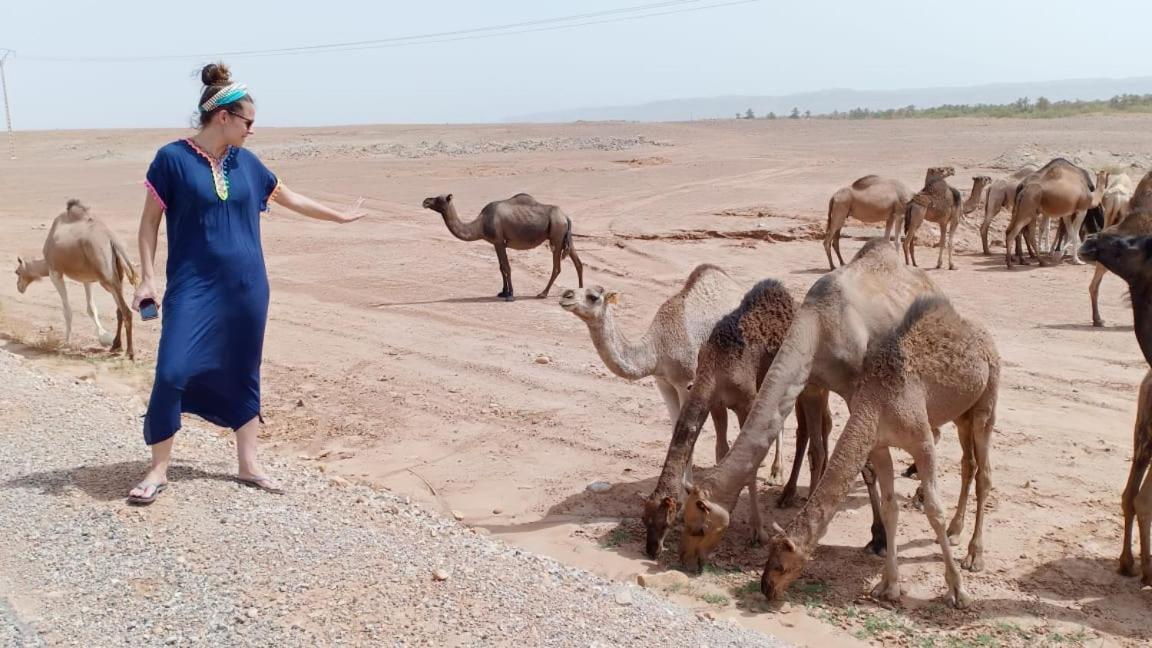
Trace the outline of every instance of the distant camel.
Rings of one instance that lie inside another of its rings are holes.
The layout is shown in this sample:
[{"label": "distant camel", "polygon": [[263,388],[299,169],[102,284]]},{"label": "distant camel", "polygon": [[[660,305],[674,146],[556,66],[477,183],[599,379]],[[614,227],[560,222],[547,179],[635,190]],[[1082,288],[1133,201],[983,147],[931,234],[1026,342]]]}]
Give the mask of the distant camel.
[{"label": "distant camel", "polygon": [[569,255],[577,273],[579,287],[583,287],[582,264],[573,246],[571,219],[557,206],[539,203],[528,194],[520,193],[508,199],[489,203],[482,209],[478,218],[468,223],[460,222],[451,194],[425,198],[423,207],[441,213],[450,232],[459,239],[466,241],[485,240],[495,247],[503,280],[503,288],[497,296],[509,302],[514,300],[507,249],[528,250],[547,242],[553,251],[553,270],[547,285],[537,298],[547,297],[550,289],[560,272],[560,263],[563,256]]},{"label": "distant camel", "polygon": [[827,225],[823,245],[831,270],[836,268],[832,258],[833,248],[841,265],[845,264],[839,248],[840,233],[850,215],[863,223],[885,223],[885,238],[890,240],[895,234],[895,243],[899,245],[904,212],[912,193],[904,183],[899,180],[875,175],[867,175],[857,179],[852,184],[838,189],[829,201]]},{"label": "distant camel", "polygon": [[[19,257],[16,270],[18,291],[23,294],[29,284],[44,277],[49,277],[61,296],[65,322],[64,344],[70,341],[72,314],[64,278],[69,278],[84,284],[87,303],[87,312],[94,322],[101,344],[111,344],[111,351],[119,351],[121,347],[121,329],[126,333],[128,357],[134,360],[134,348],[132,334],[132,313],[120,290],[123,278],[127,277],[133,287],[138,286],[139,280],[125,250],[108,227],[101,221],[90,216],[89,209],[77,199],[67,201],[66,210],[55,218],[43,246],[43,258],[26,261]],[[107,332],[100,323],[92,293],[92,283],[98,283],[112,295],[117,305],[117,327],[114,339],[110,340]]]}]

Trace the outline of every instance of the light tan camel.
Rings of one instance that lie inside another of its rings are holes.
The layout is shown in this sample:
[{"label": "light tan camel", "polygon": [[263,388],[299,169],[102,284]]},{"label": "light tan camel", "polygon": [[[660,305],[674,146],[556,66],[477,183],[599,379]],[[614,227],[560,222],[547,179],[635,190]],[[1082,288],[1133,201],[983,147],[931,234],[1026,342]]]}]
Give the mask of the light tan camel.
[{"label": "light tan camel", "polygon": [[[722,538],[740,490],[748,483],[778,435],[799,394],[812,382],[827,387],[850,403],[869,342],[898,327],[913,302],[919,298],[944,295],[924,271],[904,264],[896,248],[886,238],[868,240],[850,263],[820,278],[810,289],[763,383],[739,437],[719,465],[705,478],[689,488],[684,510],[685,535],[681,545],[682,560],[690,566],[704,561]],[[874,508],[873,540],[870,547],[879,554],[886,540],[877,512],[878,500],[874,488],[869,488]]]},{"label": "light tan camel", "polygon": [[[1113,234],[1135,236],[1152,234],[1152,172],[1148,172],[1141,180],[1137,187],[1130,192],[1130,197],[1125,200],[1124,207],[1125,214],[1120,221],[1114,223],[1102,230],[1100,234]],[[1089,289],[1093,326],[1102,328],[1105,323],[1100,314],[1098,303],[1099,289],[1102,279],[1109,269],[1097,261]],[[1132,204],[1146,207],[1134,210],[1130,209]],[[1133,218],[1127,217],[1131,211]]]},{"label": "light tan camel", "polygon": [[[1133,452],[1129,475],[1121,500],[1124,522],[1124,531],[1118,572],[1127,576],[1141,575],[1142,585],[1152,586],[1152,478],[1149,467],[1152,462],[1152,272],[1152,235],[1133,236],[1121,234],[1114,230],[1101,233],[1085,242],[1080,250],[1085,259],[1101,264],[1127,282],[1131,294],[1135,336],[1149,368],[1138,391],[1138,410],[1134,429]],[[1131,212],[1125,221],[1152,216],[1152,199],[1139,206],[1137,202],[1140,195],[1139,186],[1131,204]],[[1140,572],[1136,571],[1131,545],[1134,517],[1138,523],[1140,539]],[[1141,186],[1150,179],[1146,175]]]},{"label": "light tan camel", "polygon": [[1102,197],[1101,203],[1104,213],[1104,227],[1106,228],[1122,221],[1127,214],[1129,202],[1134,190],[1131,180],[1127,174],[1117,173],[1109,176],[1108,184]]},{"label": "light tan camel", "polygon": [[[693,450],[705,417],[711,411],[714,421],[718,411],[733,410],[742,426],[756,393],[792,322],[796,308],[791,294],[777,281],[767,279],[760,282],[747,293],[737,308],[720,320],[700,350],[695,380],[688,398],[676,421],[662,472],[652,493],[645,501],[642,519],[646,528],[646,554],[655,559],[662,549],[668,532],[678,518],[684,498],[683,483],[690,480]],[[791,473],[777,506],[790,506],[793,502],[805,448],[811,439],[810,465],[812,485],[818,481],[826,461],[825,443],[831,430],[831,415],[828,409],[828,391],[817,386],[809,386],[797,400],[797,445]],[[762,539],[763,527],[760,521],[757,485],[754,479],[748,486],[754,542]],[[717,444],[715,461],[720,462],[729,447]],[[781,455],[777,437],[777,459]]]},{"label": "light tan camel", "polygon": [[[78,200],[72,199],[67,202],[66,209],[54,219],[42,248],[43,258],[26,261],[18,257],[16,272],[18,292],[24,293],[30,283],[48,276],[60,295],[65,321],[64,345],[69,343],[72,325],[72,312],[68,299],[65,277],[84,284],[88,314],[94,322],[100,342],[105,345],[111,344],[111,351],[121,351],[121,329],[126,334],[128,359],[134,359],[134,348],[132,332],[132,312],[121,293],[122,280],[126,277],[133,288],[138,285],[139,279],[125,249],[105,223],[91,216],[89,209]],[[92,291],[92,283],[97,283],[111,294],[117,306],[117,325],[115,337],[111,338],[100,322]]]},{"label": "light tan camel", "polygon": [[[997,179],[989,185],[985,199],[985,209],[984,218],[980,228],[980,232],[983,254],[990,255],[988,235],[991,223],[1000,212],[1006,209],[1011,213],[1017,189],[1022,180],[1036,171],[1038,167],[1032,164],[1027,164],[1008,176]],[[1020,246],[1021,240],[1018,236],[1016,240],[1017,248],[1017,255],[1021,254]]]},{"label": "light tan camel", "polygon": [[[1012,268],[1012,255],[1009,243],[1029,225],[1038,223],[1041,217],[1061,219],[1072,245],[1074,263],[1083,264],[1078,255],[1081,227],[1089,209],[1100,204],[1108,174],[1102,171],[1098,174],[1095,183],[1087,171],[1062,158],[1056,158],[1021,181],[1014,203],[1012,217],[1005,239],[1007,268]],[[1064,254],[1064,246],[1053,246],[1059,249],[1059,257],[1056,257],[1056,249],[1052,249],[1053,263],[1060,263]],[[1022,264],[1028,263],[1021,255],[1018,261]],[[1041,265],[1048,265],[1041,256]],[[1048,228],[1041,223],[1042,232]]]},{"label": "light tan camel", "polygon": [[905,207],[913,194],[901,180],[873,175],[867,175],[857,179],[851,184],[836,191],[829,201],[827,225],[823,244],[831,270],[836,268],[832,258],[833,247],[840,264],[845,264],[839,246],[841,230],[850,216],[864,223],[885,223],[884,237],[889,240],[894,234],[896,245],[900,244],[900,233]]},{"label": "light tan camel", "polygon": [[583,287],[582,264],[573,246],[571,219],[557,206],[539,203],[531,195],[520,193],[508,199],[488,203],[475,220],[465,223],[460,220],[450,194],[426,198],[422,207],[441,213],[450,232],[459,239],[465,241],[485,240],[495,247],[503,282],[502,291],[496,296],[509,302],[514,300],[507,249],[528,250],[547,242],[553,252],[553,266],[550,279],[538,298],[546,298],[560,271],[561,258],[566,255],[570,257],[578,276],[578,286]]},{"label": "light tan camel", "polygon": [[[983,521],[991,479],[988,452],[994,423],[1001,361],[992,336],[984,328],[958,315],[945,298],[931,298],[915,302],[900,326],[872,345],[865,358],[859,384],[850,404],[851,415],[837,443],[826,473],[800,512],[784,530],[776,525],[761,581],[761,591],[770,599],[778,599],[798,576],[848,494],[859,470],[870,460],[877,473],[884,502],[884,519],[888,549],[883,577],[872,593],[874,597],[898,602],[901,594],[896,541],[899,506],[894,489],[894,473],[889,448],[898,447],[912,454],[921,480],[924,509],[942,550],[949,603],[964,609],[971,601],[953,559],[951,545],[958,544],[964,525],[968,498],[974,475],[976,484],[975,529],[962,567],[975,571],[983,570]],[[962,485],[956,512],[946,530],[937,490],[939,473],[933,430],[953,420],[956,424],[962,450]]]},{"label": "light tan camel", "polygon": [[990,178],[986,176],[974,176],[971,194],[962,205],[960,192],[947,184],[943,177],[935,176],[910,201],[905,212],[905,237],[903,243],[905,262],[916,266],[915,253],[916,235],[924,219],[937,224],[940,228],[939,254],[936,269],[942,268],[945,250],[947,247],[948,265],[950,270],[956,269],[953,261],[954,243],[954,233],[961,220],[961,216],[973,212],[982,199],[984,190],[990,182]]}]

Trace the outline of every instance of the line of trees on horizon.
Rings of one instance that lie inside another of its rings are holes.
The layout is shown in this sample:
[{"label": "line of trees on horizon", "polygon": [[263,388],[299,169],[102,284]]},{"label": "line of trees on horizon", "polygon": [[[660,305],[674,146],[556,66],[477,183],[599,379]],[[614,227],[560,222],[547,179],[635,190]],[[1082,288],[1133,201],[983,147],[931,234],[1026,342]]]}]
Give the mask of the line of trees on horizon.
[{"label": "line of trees on horizon", "polygon": [[[1039,97],[1034,101],[1025,96],[1009,104],[947,104],[930,108],[918,108],[912,104],[901,108],[879,109],[856,108],[848,111],[837,111],[815,115],[795,107],[787,117],[791,119],[809,118],[828,119],[883,119],[981,117],[1004,118],[1052,118],[1094,113],[1152,113],[1152,94],[1121,94],[1105,100],[1070,100],[1052,101],[1044,97]],[[749,108],[742,114],[737,112],[736,119],[756,119],[753,109]],[[762,118],[775,120],[778,116],[771,111]]]}]

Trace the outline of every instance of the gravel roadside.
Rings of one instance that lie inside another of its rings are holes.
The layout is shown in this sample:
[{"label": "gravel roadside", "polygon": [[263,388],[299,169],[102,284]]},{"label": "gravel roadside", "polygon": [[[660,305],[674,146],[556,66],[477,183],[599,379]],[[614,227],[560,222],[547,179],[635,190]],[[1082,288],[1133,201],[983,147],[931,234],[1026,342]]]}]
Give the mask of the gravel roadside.
[{"label": "gravel roadside", "polygon": [[233,482],[234,456],[230,440],[191,424],[179,433],[169,489],[150,507],[128,507],[123,496],[145,469],[138,409],[90,384],[48,376],[10,353],[0,353],[0,646],[330,645],[451,646],[784,646],[783,642],[724,621],[705,620],[637,586],[610,581],[494,540],[392,494],[328,478],[304,463],[269,459],[268,468],[290,491],[286,496],[271,495]]}]

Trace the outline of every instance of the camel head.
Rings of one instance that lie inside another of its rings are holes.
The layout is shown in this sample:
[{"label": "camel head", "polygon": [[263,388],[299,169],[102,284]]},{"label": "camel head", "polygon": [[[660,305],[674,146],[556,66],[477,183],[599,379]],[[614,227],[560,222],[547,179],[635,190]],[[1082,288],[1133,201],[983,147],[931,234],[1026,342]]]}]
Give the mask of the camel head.
[{"label": "camel head", "polygon": [[686,569],[701,573],[704,564],[721,540],[730,523],[730,515],[726,509],[710,501],[709,493],[701,491],[698,487],[693,486],[689,489],[684,511],[684,528],[681,544],[681,562]]},{"label": "camel head", "polygon": [[1106,189],[1111,179],[1110,171],[1101,170],[1096,172],[1096,179],[1095,188],[1092,194],[1091,207],[1098,207],[1101,203]]},{"label": "camel head", "polygon": [[1148,260],[1152,255],[1152,236],[1134,236],[1106,232],[1090,236],[1081,246],[1078,253],[1085,262],[1097,262],[1126,281],[1130,282],[1140,277],[1146,272]]},{"label": "camel head", "polygon": [[761,591],[768,600],[777,600],[783,597],[790,584],[797,579],[802,572],[808,557],[784,531],[777,523],[772,523],[775,534],[768,543],[768,554],[761,580]]},{"label": "camel head", "polygon": [[562,292],[559,303],[563,309],[574,314],[586,322],[591,322],[601,320],[610,304],[615,304],[619,302],[619,293],[612,291],[607,291],[600,285],[585,288],[567,289]]},{"label": "camel head", "polygon": [[26,290],[29,284],[30,284],[41,277],[33,273],[30,264],[26,263],[21,257],[18,257],[18,262],[15,272],[17,276],[17,288],[19,293],[23,294]]},{"label": "camel head", "polygon": [[973,194],[979,194],[986,187],[991,184],[992,180],[989,176],[981,175],[973,177]]},{"label": "camel head", "polygon": [[680,506],[676,498],[668,496],[661,498],[645,498],[642,520],[646,528],[646,542],[645,551],[649,558],[656,559],[664,547],[664,542],[669,529],[674,525]]},{"label": "camel head", "polygon": [[423,207],[437,212],[443,214],[451,203],[453,196],[452,194],[443,194],[441,195],[426,198],[423,202]]}]

